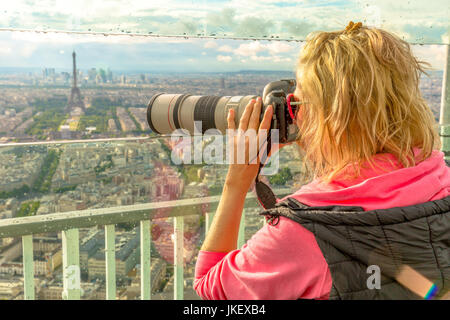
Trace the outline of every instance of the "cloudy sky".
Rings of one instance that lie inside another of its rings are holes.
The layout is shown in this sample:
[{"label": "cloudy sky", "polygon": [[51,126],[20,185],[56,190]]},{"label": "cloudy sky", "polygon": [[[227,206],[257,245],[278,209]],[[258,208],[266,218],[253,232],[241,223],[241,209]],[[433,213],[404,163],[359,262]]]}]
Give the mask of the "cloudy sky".
[{"label": "cloudy sky", "polygon": [[239,0],[224,1],[220,0],[185,1],[177,0],[80,0],[76,1],[42,0],[2,1],[0,16],[0,29],[64,30],[88,32],[124,33],[172,35],[215,35],[221,37],[254,37],[260,40],[208,39],[88,35],[0,31],[0,67],[47,67],[70,68],[72,50],[77,50],[79,68],[109,67],[113,70],[184,71],[232,71],[246,69],[271,70],[292,70],[302,42],[269,41],[263,39],[277,38],[302,40],[312,30],[332,30],[344,28],[349,20],[360,21],[366,24],[386,28],[413,43],[426,44],[414,46],[414,52],[421,58],[428,61],[437,69],[443,68],[445,54],[443,45],[430,45],[448,43],[448,26],[449,6],[448,1],[441,0],[425,1],[393,1],[389,0],[367,1],[360,0],[338,1],[305,0],[301,1]]},{"label": "cloudy sky", "polygon": [[2,1],[0,13],[0,28],[47,29],[110,32],[119,32],[171,34],[206,35],[212,34],[243,37],[266,37],[277,36],[287,38],[304,38],[311,30],[321,30],[342,29],[350,20],[362,22],[369,25],[379,26],[396,32],[409,41],[429,43],[448,43],[448,36],[450,5],[448,0],[335,0],[330,1],[318,0],[285,1],[263,0],[18,0]]}]

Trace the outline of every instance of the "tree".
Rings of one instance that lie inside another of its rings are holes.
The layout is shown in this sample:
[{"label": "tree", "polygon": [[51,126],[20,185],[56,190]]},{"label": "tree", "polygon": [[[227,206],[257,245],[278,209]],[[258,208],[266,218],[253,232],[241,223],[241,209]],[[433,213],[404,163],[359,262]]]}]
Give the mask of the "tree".
[{"label": "tree", "polygon": [[271,184],[276,185],[284,185],[293,178],[290,168],[286,167],[280,170],[280,172],[275,175],[269,177],[269,180]]}]

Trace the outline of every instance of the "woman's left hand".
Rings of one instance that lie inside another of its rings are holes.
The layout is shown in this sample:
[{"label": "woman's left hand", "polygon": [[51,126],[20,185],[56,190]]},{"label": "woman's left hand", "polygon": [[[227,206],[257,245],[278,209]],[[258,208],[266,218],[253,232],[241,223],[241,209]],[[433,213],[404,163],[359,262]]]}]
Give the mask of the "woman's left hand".
[{"label": "woman's left hand", "polygon": [[[260,117],[262,106],[262,101],[260,97],[255,100],[251,100],[246,107],[244,112],[240,120],[238,130],[231,141],[233,150],[233,156],[226,179],[226,184],[234,188],[239,188],[242,192],[247,192],[258,173],[260,158],[260,152],[256,151],[256,155],[248,150],[258,150],[259,146],[265,144],[260,144],[259,140],[263,137],[267,138],[268,131],[270,130],[271,121],[273,113],[273,108],[270,104],[266,109],[262,120],[260,123]],[[228,124],[228,129],[232,129],[235,133],[235,112],[231,108],[227,118]],[[257,139],[250,139],[253,135]],[[256,142],[256,146],[252,145]],[[245,146],[245,150],[241,149]],[[245,152],[244,156],[241,152]],[[251,130],[255,132],[248,132]]]}]

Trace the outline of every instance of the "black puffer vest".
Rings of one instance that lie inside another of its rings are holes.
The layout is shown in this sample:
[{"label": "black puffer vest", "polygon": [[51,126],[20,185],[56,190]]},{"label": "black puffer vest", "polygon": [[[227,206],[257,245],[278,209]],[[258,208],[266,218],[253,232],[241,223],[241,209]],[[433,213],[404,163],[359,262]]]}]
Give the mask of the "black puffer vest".
[{"label": "black puffer vest", "polygon": [[[261,212],[269,219],[269,223],[276,223],[280,216],[294,220],[313,233],[330,269],[332,284],[329,299],[423,299],[396,281],[396,276],[403,265],[409,266],[433,282],[438,288],[436,299],[442,296],[449,290],[450,276],[450,196],[443,199],[406,207],[400,207],[388,209],[365,211],[360,207],[331,206],[319,207],[309,207],[291,198],[277,204],[275,208]],[[378,265],[381,273],[381,289],[369,289],[367,283],[369,265]]]}]

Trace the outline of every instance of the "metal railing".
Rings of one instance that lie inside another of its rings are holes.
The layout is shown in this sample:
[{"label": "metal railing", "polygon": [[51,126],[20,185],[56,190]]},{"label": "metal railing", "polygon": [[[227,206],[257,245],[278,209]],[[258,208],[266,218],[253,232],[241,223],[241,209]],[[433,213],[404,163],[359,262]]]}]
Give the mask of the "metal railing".
[{"label": "metal railing", "polygon": [[[80,258],[79,237],[79,228],[104,226],[105,234],[106,299],[116,299],[116,269],[115,246],[115,225],[120,223],[140,222],[140,255],[141,299],[146,300],[151,298],[150,263],[151,245],[150,222],[155,216],[158,209],[171,208],[170,213],[165,217],[174,219],[174,300],[183,300],[184,290],[183,239],[184,217],[199,214],[197,210],[207,203],[210,207],[205,219],[205,236],[212,221],[214,211],[220,199],[220,195],[208,197],[178,200],[96,209],[92,209],[0,220],[0,238],[9,237],[22,237],[24,287],[24,300],[35,300],[33,248],[33,235],[52,232],[62,232],[63,299],[74,300],[81,298]],[[244,244],[245,218],[243,213],[239,230],[238,249]],[[245,208],[254,207],[259,205],[254,193],[247,193]],[[290,189],[280,189],[275,192],[279,197],[290,193]]]},{"label": "metal railing", "polygon": [[441,150],[445,153],[446,160],[450,160],[450,69],[450,45],[446,45],[446,58],[442,86],[441,104],[440,115],[440,132],[442,144]]}]

